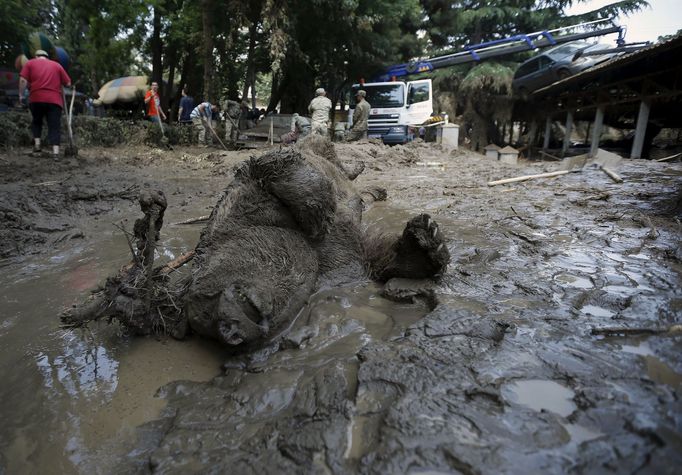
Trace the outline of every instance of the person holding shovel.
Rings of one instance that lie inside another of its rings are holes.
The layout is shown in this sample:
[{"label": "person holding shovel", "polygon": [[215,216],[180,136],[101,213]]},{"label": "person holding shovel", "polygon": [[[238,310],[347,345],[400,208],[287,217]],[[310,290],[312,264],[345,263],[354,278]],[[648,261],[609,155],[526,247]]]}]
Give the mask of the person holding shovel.
[{"label": "person holding shovel", "polygon": [[147,114],[149,118],[152,122],[156,122],[162,120],[166,120],[166,116],[162,109],[160,105],[160,98],[158,92],[158,82],[152,82],[150,90],[148,90],[145,96],[144,101],[147,107]]},{"label": "person holding shovel", "polygon": [[36,50],[34,59],[29,60],[20,71],[19,96],[23,102],[25,89],[30,86],[30,93],[28,101],[32,117],[32,122],[31,126],[34,139],[34,143],[32,155],[37,156],[41,155],[41,140],[43,119],[47,119],[48,133],[48,140],[52,147],[52,155],[55,160],[59,160],[60,133],[62,109],[64,108],[62,86],[71,86],[71,79],[63,68],[58,62],[50,60],[46,51],[42,50]]},{"label": "person holding shovel", "polygon": [[198,140],[199,144],[208,147],[212,142],[211,137],[215,133],[211,127],[212,114],[220,109],[218,105],[213,105],[208,102],[203,102],[193,109],[190,115],[193,125],[198,133]]},{"label": "person holding shovel", "polygon": [[225,128],[225,141],[233,144],[237,141],[239,134],[239,120],[241,113],[240,103],[229,99],[224,102]]}]

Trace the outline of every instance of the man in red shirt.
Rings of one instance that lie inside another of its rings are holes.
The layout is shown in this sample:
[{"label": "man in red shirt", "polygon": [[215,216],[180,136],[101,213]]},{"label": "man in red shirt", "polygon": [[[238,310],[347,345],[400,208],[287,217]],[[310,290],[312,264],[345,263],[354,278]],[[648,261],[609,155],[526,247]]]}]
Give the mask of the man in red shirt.
[{"label": "man in red shirt", "polygon": [[22,101],[27,85],[30,89],[29,106],[32,116],[32,131],[34,139],[34,146],[33,151],[34,155],[39,155],[41,151],[41,141],[43,118],[47,118],[48,132],[48,140],[52,147],[52,153],[55,160],[59,160],[60,131],[62,110],[64,106],[62,97],[62,86],[71,86],[71,79],[59,63],[48,58],[48,54],[43,50],[37,50],[34,59],[29,60],[23,67],[20,73],[19,96]]},{"label": "man in red shirt", "polygon": [[160,105],[160,100],[158,92],[158,82],[151,82],[151,89],[147,92],[145,96],[144,101],[147,106],[147,114],[152,122],[159,121],[161,117],[161,119],[165,120],[166,116],[162,109]]}]

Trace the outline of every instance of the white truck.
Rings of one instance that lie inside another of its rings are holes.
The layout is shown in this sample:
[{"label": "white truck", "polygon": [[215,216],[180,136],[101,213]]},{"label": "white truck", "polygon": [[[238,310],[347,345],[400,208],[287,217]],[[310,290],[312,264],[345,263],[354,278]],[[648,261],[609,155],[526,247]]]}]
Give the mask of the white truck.
[{"label": "white truck", "polygon": [[351,102],[348,122],[350,127],[352,123],[352,117],[355,107],[355,93],[362,88],[366,93],[366,99],[371,107],[368,122],[368,138],[381,138],[385,144],[403,144],[414,139],[414,129],[428,119],[433,114],[433,89],[431,79],[418,80],[406,82],[398,81],[354,84],[351,89]]}]

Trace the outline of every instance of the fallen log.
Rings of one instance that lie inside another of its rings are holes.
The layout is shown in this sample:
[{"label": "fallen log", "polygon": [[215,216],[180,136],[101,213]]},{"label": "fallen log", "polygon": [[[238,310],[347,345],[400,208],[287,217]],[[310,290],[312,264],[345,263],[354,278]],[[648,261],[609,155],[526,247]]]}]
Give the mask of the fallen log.
[{"label": "fallen log", "polygon": [[575,170],[564,170],[531,175],[527,175],[511,178],[488,182],[487,185],[492,186],[503,184],[518,182],[540,178],[546,178],[559,176],[574,172],[581,172],[580,168]]}]

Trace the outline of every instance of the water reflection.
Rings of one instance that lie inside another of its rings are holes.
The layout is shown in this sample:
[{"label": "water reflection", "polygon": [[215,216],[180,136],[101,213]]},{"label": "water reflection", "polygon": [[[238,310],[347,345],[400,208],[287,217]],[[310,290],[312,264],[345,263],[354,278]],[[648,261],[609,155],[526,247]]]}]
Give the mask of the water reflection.
[{"label": "water reflection", "polygon": [[[109,355],[106,349],[101,346],[93,346],[89,343],[73,339],[65,347],[66,355],[51,356],[40,351],[35,358],[37,367],[45,379],[45,387],[52,389],[61,389],[73,396],[87,396],[97,392],[97,397],[108,396],[116,390],[118,380],[117,375],[119,363]],[[57,383],[61,384],[59,388],[55,387]]]},{"label": "water reflection", "polygon": [[[94,240],[78,242],[76,246],[56,251],[50,255],[36,256],[6,266],[0,278],[0,303],[4,311],[0,319],[0,370],[4,381],[0,388],[0,418],[3,422],[0,432],[0,473],[69,473],[89,470],[108,457],[112,460],[122,455],[120,444],[109,448],[109,455],[96,452],[110,440],[126,439],[125,435],[142,423],[156,418],[165,403],[154,396],[159,386],[178,378],[205,382],[218,374],[224,356],[219,349],[198,341],[164,343],[153,339],[133,339],[121,334],[118,327],[103,323],[85,331],[67,332],[60,329],[58,315],[60,310],[83,297],[130,258],[127,242],[121,232],[109,231],[93,232]],[[158,250],[162,259],[171,259],[193,247],[201,227],[173,229],[173,237],[161,241]]]}]

